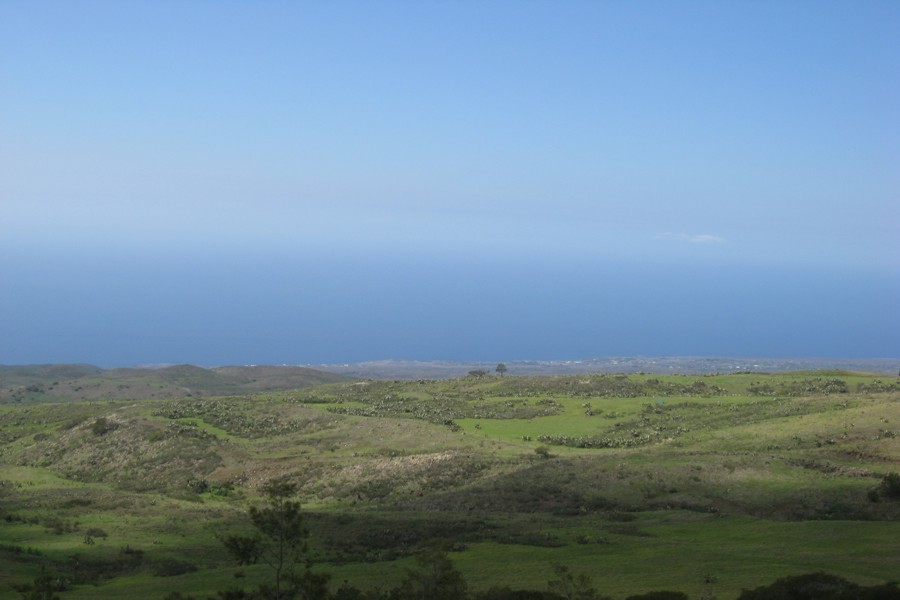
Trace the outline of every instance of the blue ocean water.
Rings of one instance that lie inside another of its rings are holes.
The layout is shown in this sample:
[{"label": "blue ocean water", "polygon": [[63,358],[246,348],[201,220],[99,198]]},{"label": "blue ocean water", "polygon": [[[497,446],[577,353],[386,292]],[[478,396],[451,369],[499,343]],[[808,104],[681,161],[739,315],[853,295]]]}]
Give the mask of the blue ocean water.
[{"label": "blue ocean water", "polygon": [[797,356],[857,358],[900,357],[900,281],[882,272],[711,265],[676,265],[583,261],[565,264],[464,260],[279,256],[217,258],[48,256],[11,260],[2,266],[3,290],[0,296],[0,363],[86,362],[104,366],[183,362],[203,365],[340,363],[391,358],[430,360],[511,360],[581,358],[612,355]]}]

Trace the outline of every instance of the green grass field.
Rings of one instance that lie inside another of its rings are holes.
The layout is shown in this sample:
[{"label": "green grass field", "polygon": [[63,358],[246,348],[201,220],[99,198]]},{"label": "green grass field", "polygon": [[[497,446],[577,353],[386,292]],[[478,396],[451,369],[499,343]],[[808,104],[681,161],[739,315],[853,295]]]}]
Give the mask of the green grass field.
[{"label": "green grass field", "polygon": [[895,378],[850,372],[803,372],[774,375],[495,377],[426,381],[376,381],[333,383],[292,391],[270,391],[240,395],[81,401],[17,395],[0,407],[0,599],[23,597],[14,589],[47,572],[66,582],[60,598],[161,599],[172,591],[204,597],[233,586],[251,587],[267,580],[265,566],[236,567],[217,536],[248,529],[246,512],[265,483],[284,476],[296,482],[310,532],[308,554],[316,571],[330,573],[333,588],[345,581],[364,590],[397,586],[423,547],[444,546],[473,591],[506,584],[521,589],[546,589],[556,562],[591,577],[597,590],[615,598],[661,589],[681,590],[693,598],[730,598],[783,576],[824,570],[868,586],[896,579],[900,569],[900,501],[885,489],[885,476],[900,471],[900,388]]}]

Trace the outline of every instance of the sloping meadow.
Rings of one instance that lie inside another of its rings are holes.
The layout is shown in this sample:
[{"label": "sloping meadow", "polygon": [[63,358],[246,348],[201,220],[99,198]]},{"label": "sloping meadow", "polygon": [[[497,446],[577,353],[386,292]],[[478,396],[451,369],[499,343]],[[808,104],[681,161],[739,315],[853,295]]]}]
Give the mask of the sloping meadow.
[{"label": "sloping meadow", "polygon": [[[856,372],[704,376],[599,375],[564,377],[475,376],[449,380],[354,381],[285,392],[228,396],[98,402],[47,402],[0,405],[0,574],[0,597],[17,597],[11,586],[25,584],[45,569],[68,577],[62,597],[161,598],[165,589],[211,594],[232,585],[235,567],[217,539],[222,532],[246,522],[245,512],[267,482],[284,477],[296,482],[311,533],[308,556],[318,568],[364,588],[393,585],[417,551],[436,544],[448,549],[474,589],[513,584],[534,589],[545,587],[553,563],[566,563],[593,575],[597,588],[614,595],[640,592],[641,579],[663,581],[653,549],[688,556],[699,543],[709,567],[682,558],[664,569],[665,588],[723,598],[770,582],[774,567],[762,558],[776,541],[786,548],[774,572],[782,576],[827,569],[866,585],[892,578],[900,550],[900,490],[893,489],[891,475],[900,470],[900,392],[894,379]],[[71,557],[96,565],[91,580],[72,576]],[[790,523],[804,523],[806,540],[783,535]],[[260,569],[243,570],[249,583],[265,576]],[[734,540],[720,536],[722,530],[737,532]],[[873,538],[870,523],[886,535]],[[603,565],[623,564],[615,573]],[[513,570],[517,581],[503,580]]]}]

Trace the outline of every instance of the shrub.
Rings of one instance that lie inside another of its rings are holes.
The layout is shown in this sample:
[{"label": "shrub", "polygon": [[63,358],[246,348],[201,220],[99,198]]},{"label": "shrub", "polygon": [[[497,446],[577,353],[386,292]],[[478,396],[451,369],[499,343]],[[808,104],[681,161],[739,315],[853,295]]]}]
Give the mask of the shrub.
[{"label": "shrub", "polygon": [[67,509],[83,507],[91,506],[93,504],[93,500],[86,498],[70,498],[65,501],[60,505],[62,509]]},{"label": "shrub", "polygon": [[881,493],[886,497],[892,499],[900,499],[900,474],[892,472],[884,476],[881,483],[880,488]]},{"label": "shrub", "polygon": [[534,449],[535,454],[541,457],[546,459],[551,457],[551,455],[548,446],[542,445]]},{"label": "shrub", "polygon": [[78,524],[74,522],[69,522],[54,516],[49,516],[42,519],[41,523],[46,529],[51,530],[54,534],[59,535],[66,533],[75,533],[78,529]]},{"label": "shrub", "polygon": [[85,535],[97,538],[104,538],[108,537],[107,532],[100,528],[93,527],[89,528],[85,531]]},{"label": "shrub", "polygon": [[195,564],[174,559],[163,559],[154,563],[152,567],[152,571],[155,576],[164,577],[176,576],[197,571],[197,567]]},{"label": "shrub", "polygon": [[25,547],[12,544],[0,544],[0,552],[4,552],[19,555],[26,554],[24,555],[41,556],[42,554],[39,550],[28,547]]},{"label": "shrub", "polygon": [[91,427],[91,430],[93,434],[98,436],[103,435],[115,429],[118,426],[114,423],[102,417],[95,420]]},{"label": "shrub", "polygon": [[550,591],[534,590],[515,590],[507,586],[508,587],[493,587],[486,591],[480,592],[474,596],[475,600],[565,600],[563,596]]},{"label": "shrub", "polygon": [[59,566],[72,584],[97,584],[106,579],[110,579],[133,572],[142,566],[142,553],[126,554],[120,552],[117,556],[101,557],[90,553],[82,555],[74,554],[68,557],[67,561]]},{"label": "shrub", "polygon": [[203,493],[209,490],[209,483],[206,479],[193,477],[187,481],[187,487],[193,492],[199,494]]},{"label": "shrub", "polygon": [[426,551],[416,557],[416,562],[419,568],[407,570],[407,574],[397,591],[400,600],[414,600],[420,598],[428,598],[432,600],[455,600],[465,597],[467,585],[462,575],[455,567],[445,552],[438,551]]},{"label": "shrub", "polygon": [[750,590],[744,590],[737,600],[821,600],[832,599],[836,600],[844,595],[857,590],[858,586],[840,577],[822,572],[782,578],[769,585]]},{"label": "shrub", "polygon": [[62,577],[48,573],[42,569],[40,574],[35,578],[31,584],[27,584],[14,586],[14,589],[20,593],[23,599],[28,600],[32,599],[43,600],[59,600],[60,596],[55,592],[68,590],[67,582]]},{"label": "shrub", "polygon": [[139,562],[143,560],[143,550],[131,548],[129,544],[120,549],[120,554],[127,557],[131,557],[130,559],[134,561]]},{"label": "shrub", "polygon": [[551,580],[547,583],[550,591],[564,598],[574,600],[611,600],[606,596],[600,595],[595,591],[591,578],[587,575],[583,573],[576,575],[572,572],[568,566],[557,563],[553,563],[551,566],[554,575],[558,579]]}]

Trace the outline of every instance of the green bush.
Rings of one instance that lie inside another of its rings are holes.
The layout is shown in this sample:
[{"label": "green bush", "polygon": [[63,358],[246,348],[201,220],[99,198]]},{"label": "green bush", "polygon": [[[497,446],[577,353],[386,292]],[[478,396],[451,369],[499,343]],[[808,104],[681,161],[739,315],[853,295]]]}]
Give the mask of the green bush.
[{"label": "green bush", "polygon": [[881,493],[886,497],[892,499],[900,499],[900,474],[892,472],[884,476],[881,483],[880,488]]},{"label": "green bush", "polygon": [[95,420],[91,427],[91,430],[93,434],[98,436],[103,435],[115,429],[118,426],[114,423],[102,417]]},{"label": "green bush", "polygon": [[174,559],[163,559],[156,562],[152,565],[152,571],[155,576],[162,577],[166,577],[182,575],[188,573],[197,571],[197,565],[185,561],[181,561]]},{"label": "green bush", "polygon": [[85,531],[85,535],[87,535],[96,538],[104,538],[108,537],[108,533],[100,528],[93,527],[89,528]]},{"label": "green bush", "polygon": [[782,578],[769,585],[750,590],[745,590],[737,600],[900,600],[900,590],[894,582],[870,587],[860,586],[841,577],[823,572],[819,572]]}]

